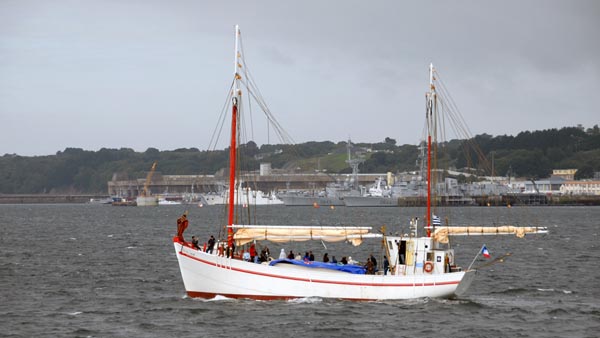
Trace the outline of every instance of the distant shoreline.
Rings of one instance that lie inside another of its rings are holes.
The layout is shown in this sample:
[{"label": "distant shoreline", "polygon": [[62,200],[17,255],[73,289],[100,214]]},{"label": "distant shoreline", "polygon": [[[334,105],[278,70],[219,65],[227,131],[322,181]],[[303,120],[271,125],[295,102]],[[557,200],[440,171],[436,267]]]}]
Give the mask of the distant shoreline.
[{"label": "distant shoreline", "polygon": [[102,199],[109,198],[109,195],[93,194],[0,194],[0,204],[69,204],[67,203],[80,204],[89,203],[91,199]]},{"label": "distant shoreline", "polygon": [[[514,196],[519,196],[514,194],[512,198],[503,198],[499,196],[483,198],[478,198],[476,205],[452,205],[441,203],[443,207],[450,206],[476,207],[495,206],[535,206],[600,206],[600,196],[593,195],[587,196],[561,196],[555,195],[547,197],[544,203],[525,203],[514,200]],[[84,204],[89,203],[93,200],[100,200],[110,198],[110,195],[94,194],[0,194],[0,204]],[[423,199],[400,199],[398,207],[421,207],[425,205]]]}]

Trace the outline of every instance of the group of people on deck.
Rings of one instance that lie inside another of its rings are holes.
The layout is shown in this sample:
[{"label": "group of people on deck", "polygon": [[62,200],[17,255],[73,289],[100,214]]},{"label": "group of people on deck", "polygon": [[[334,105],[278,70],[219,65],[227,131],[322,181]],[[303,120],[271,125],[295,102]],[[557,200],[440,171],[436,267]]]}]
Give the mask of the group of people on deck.
[{"label": "group of people on deck", "polygon": [[[295,255],[292,249],[286,256],[285,250],[281,248],[281,252],[278,259],[302,260],[306,262],[310,262],[315,260],[314,254],[310,251],[305,252],[305,255],[303,256],[299,253]],[[351,256],[345,256],[338,262],[335,256],[332,256],[330,260],[328,253],[324,253],[322,260],[322,262],[327,263],[331,263],[340,265],[357,264],[359,263],[353,260]],[[366,271],[366,274],[374,274],[378,271],[377,262],[376,258],[371,254],[367,259],[367,261],[364,267]],[[389,262],[387,265],[387,257],[385,257],[384,262],[384,273],[386,274],[389,267]]]},{"label": "group of people on deck", "polygon": [[[270,252],[267,246],[263,247],[258,256],[255,245],[253,242],[247,251],[242,252],[242,259],[246,261],[258,263],[267,262],[270,260]],[[282,248],[278,259],[289,259],[302,260],[306,262],[315,261],[315,257],[312,251],[306,251],[303,258],[299,252],[296,256],[291,249],[286,257],[285,250]],[[211,235],[207,243],[205,243],[203,248],[199,247],[199,242],[197,236],[192,236],[192,247],[196,249],[209,253],[213,253],[214,247],[216,243],[215,237]],[[187,229],[189,223],[187,219],[187,210],[181,217],[177,219],[177,237],[181,242],[185,242],[183,236],[183,232]],[[325,263],[331,263],[341,265],[356,264],[359,262],[352,260],[352,256],[344,257],[338,262],[335,256],[330,259],[328,253],[324,253],[322,260]],[[375,274],[378,270],[376,258],[371,253],[364,265],[367,274]],[[219,256],[225,255],[228,257],[234,257],[235,245],[231,248],[227,247],[226,250],[221,243],[217,249]],[[384,276],[389,271],[389,263],[386,256],[384,256]]]},{"label": "group of people on deck", "polygon": [[254,243],[253,242],[250,246],[249,250],[243,253],[242,255],[242,259],[246,261],[248,261],[256,263],[260,263],[269,261],[270,255],[270,251],[268,247],[264,246],[261,250],[260,254],[257,254],[256,247]]}]

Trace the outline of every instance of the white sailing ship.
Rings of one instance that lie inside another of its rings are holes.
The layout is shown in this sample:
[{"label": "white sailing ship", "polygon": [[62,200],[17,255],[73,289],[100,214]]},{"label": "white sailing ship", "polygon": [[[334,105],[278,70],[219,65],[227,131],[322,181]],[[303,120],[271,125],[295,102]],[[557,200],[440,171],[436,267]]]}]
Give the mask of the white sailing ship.
[{"label": "white sailing ship", "polygon": [[[462,227],[438,226],[428,202],[428,213],[421,229],[416,218],[411,221],[411,232],[403,236],[385,236],[385,230],[375,234],[370,227],[305,226],[235,224],[234,199],[236,164],[236,151],[238,143],[237,124],[241,119],[241,90],[239,86],[244,80],[242,53],[239,49],[240,30],[235,26],[235,68],[233,90],[231,101],[232,120],[230,162],[230,178],[228,202],[227,237],[219,241],[211,252],[195,249],[192,244],[174,237],[173,242],[185,289],[189,297],[211,298],[219,295],[234,298],[245,298],[265,300],[313,297],[360,300],[378,300],[407,299],[425,297],[449,297],[464,293],[473,280],[475,270],[456,266],[454,249],[446,245],[449,236],[471,235],[514,234],[521,237],[529,233],[546,233],[546,228],[530,227]],[[245,260],[234,249],[255,241],[266,241],[278,243],[313,240],[327,242],[349,241],[355,246],[370,238],[384,243],[384,254],[389,263],[389,274],[368,274],[372,271],[361,266],[307,261],[285,258],[257,263]],[[430,90],[427,103],[428,135],[428,150],[431,155],[432,136],[435,125],[435,88],[433,80],[433,67],[430,67]],[[432,190],[429,185],[428,201]]]}]

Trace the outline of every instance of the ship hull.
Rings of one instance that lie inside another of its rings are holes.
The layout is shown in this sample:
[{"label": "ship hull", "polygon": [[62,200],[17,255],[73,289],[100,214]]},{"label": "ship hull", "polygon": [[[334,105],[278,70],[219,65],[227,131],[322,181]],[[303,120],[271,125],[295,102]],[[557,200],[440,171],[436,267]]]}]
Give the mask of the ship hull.
[{"label": "ship hull", "polygon": [[286,206],[312,206],[316,205],[323,206],[344,206],[344,201],[338,198],[317,197],[299,196],[281,196],[280,198]]},{"label": "ship hull", "polygon": [[349,196],[344,198],[344,202],[346,206],[351,207],[398,207],[398,198],[380,197],[353,196]]},{"label": "ship hull", "polygon": [[155,196],[138,196],[136,199],[137,206],[158,206],[158,198]]},{"label": "ship hull", "polygon": [[234,298],[245,298],[263,300],[290,299],[311,297],[369,301],[374,300],[408,299],[428,297],[445,298],[453,296],[466,272],[458,272],[439,274],[397,275],[361,275],[323,269],[316,269],[287,264],[270,265],[252,263],[206,253],[190,248],[174,239],[174,245],[187,295],[196,298],[212,298],[218,295]]},{"label": "ship hull", "polygon": [[[265,194],[261,191],[243,190],[235,191],[234,204],[237,205],[284,205],[284,202],[278,198],[274,195],[269,194]],[[208,194],[203,194],[202,196],[207,205],[223,205],[228,203],[227,192],[224,193],[216,194],[212,193]],[[239,195],[242,198],[238,198]]]}]

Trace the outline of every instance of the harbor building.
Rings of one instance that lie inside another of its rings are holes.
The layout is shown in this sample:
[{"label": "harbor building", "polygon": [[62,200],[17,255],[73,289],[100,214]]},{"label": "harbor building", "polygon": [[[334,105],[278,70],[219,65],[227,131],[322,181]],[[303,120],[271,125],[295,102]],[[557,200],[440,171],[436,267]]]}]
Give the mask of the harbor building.
[{"label": "harbor building", "polygon": [[568,181],[564,182],[560,188],[560,193],[567,195],[593,195],[600,196],[600,180],[591,180],[589,181]]}]

